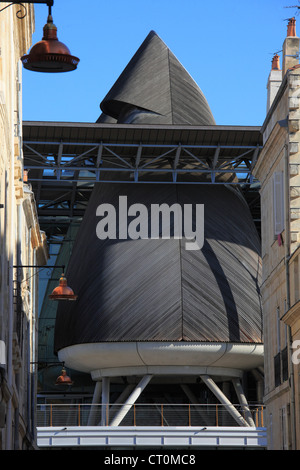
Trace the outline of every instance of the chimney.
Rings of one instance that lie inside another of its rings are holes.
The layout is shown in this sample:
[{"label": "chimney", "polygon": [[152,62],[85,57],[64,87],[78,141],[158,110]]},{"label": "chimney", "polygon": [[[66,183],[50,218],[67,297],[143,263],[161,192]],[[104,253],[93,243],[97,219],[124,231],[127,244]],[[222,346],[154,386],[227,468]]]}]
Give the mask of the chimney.
[{"label": "chimney", "polygon": [[282,71],[280,68],[280,59],[278,54],[274,54],[272,61],[271,71],[269,75],[267,86],[267,113],[271,107],[282,81]]},{"label": "chimney", "polygon": [[296,34],[296,20],[294,17],[289,19],[289,22],[287,28],[287,36],[284,42],[283,47],[283,62],[282,66],[283,70],[283,76],[285,76],[287,70],[299,64],[299,39]]}]

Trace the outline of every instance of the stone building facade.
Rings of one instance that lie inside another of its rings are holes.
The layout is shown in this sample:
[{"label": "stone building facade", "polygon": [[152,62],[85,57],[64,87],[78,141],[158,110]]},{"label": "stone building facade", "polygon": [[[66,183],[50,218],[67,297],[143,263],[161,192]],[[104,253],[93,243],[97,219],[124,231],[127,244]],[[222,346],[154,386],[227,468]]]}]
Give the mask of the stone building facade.
[{"label": "stone building facade", "polygon": [[300,449],[300,432],[299,399],[300,401],[298,353],[297,348],[300,337],[299,300],[299,273],[298,262],[300,235],[300,88],[299,39],[296,34],[295,18],[289,20],[287,35],[283,43],[282,71],[280,68],[278,55],[274,57],[268,83],[267,115],[262,128],[264,146],[254,170],[255,175],[261,183],[262,256],[263,267],[262,294],[264,321],[265,360],[265,399],[269,449]]},{"label": "stone building facade", "polygon": [[20,58],[30,48],[34,24],[34,11],[31,5],[26,5],[27,13],[23,19],[16,17],[21,5],[13,5],[6,9],[6,4],[1,4],[0,21],[0,192],[0,450],[21,450],[35,448],[35,376],[34,371],[36,359],[37,304],[38,278],[36,268],[19,266],[45,265],[48,259],[45,235],[41,232],[38,222],[35,200],[31,187],[27,183],[23,168],[22,145],[22,72]]}]

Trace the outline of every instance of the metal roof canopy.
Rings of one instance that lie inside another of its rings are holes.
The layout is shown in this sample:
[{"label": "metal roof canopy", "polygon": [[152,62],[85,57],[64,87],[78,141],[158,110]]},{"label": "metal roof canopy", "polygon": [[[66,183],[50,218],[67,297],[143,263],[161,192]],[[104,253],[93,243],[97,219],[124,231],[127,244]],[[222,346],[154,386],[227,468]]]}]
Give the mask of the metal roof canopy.
[{"label": "metal roof canopy", "polygon": [[252,126],[193,126],[114,124],[54,122],[36,122],[24,121],[23,126],[23,146],[24,168],[29,170],[28,180],[35,194],[41,226],[47,232],[53,224],[64,232],[70,221],[83,215],[95,182],[108,183],[131,183],[225,184],[218,179],[218,175],[226,176],[227,184],[241,185],[252,209],[254,218],[258,216],[259,209],[257,205],[259,198],[257,187],[253,187],[252,169],[257,159],[262,146],[261,128]]}]

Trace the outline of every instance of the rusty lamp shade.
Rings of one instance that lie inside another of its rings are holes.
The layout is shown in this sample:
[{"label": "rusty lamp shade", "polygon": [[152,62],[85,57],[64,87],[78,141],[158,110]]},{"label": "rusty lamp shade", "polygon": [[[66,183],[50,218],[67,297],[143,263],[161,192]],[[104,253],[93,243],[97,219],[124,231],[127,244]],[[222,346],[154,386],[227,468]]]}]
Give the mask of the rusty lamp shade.
[{"label": "rusty lamp shade", "polygon": [[53,23],[53,19],[50,13],[49,13],[47,21],[43,29],[43,38],[31,48],[30,53],[21,57],[24,68],[32,71],[53,73],[66,72],[75,70],[79,62],[78,58],[71,55],[67,46],[58,40],[57,35],[57,28]]},{"label": "rusty lamp shade", "polygon": [[70,386],[74,383],[69,376],[68,376],[66,371],[64,367],[61,372],[61,375],[57,377],[55,384],[56,385],[66,385]]},{"label": "rusty lamp shade", "polygon": [[49,297],[50,300],[68,300],[73,301],[77,299],[77,295],[74,295],[74,293],[72,289],[67,285],[67,280],[64,275],[64,273],[62,273],[62,274],[59,281],[59,285],[54,289]]}]

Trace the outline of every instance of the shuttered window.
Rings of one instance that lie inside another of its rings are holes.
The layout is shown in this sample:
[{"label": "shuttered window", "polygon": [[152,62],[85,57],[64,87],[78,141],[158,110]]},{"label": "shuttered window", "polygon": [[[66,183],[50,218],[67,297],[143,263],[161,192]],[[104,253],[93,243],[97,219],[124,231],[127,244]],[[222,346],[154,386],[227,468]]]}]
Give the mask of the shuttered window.
[{"label": "shuttered window", "polygon": [[274,377],[275,387],[278,387],[281,383],[281,356],[280,352],[274,356]]},{"label": "shuttered window", "polygon": [[284,381],[288,380],[288,373],[289,369],[288,364],[288,350],[286,346],[281,352],[281,365],[282,369],[281,373],[282,377],[282,381]]},{"label": "shuttered window", "polygon": [[283,176],[283,172],[275,172],[273,180],[273,206],[274,228],[274,235],[276,236],[282,233],[284,229],[284,193]]}]

